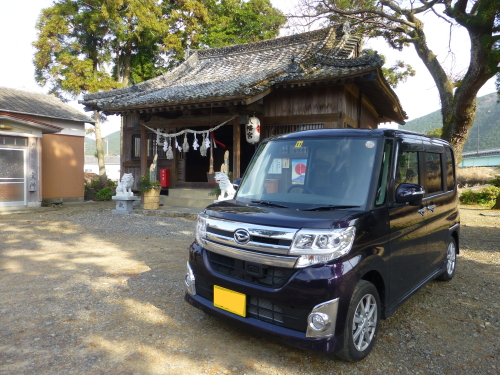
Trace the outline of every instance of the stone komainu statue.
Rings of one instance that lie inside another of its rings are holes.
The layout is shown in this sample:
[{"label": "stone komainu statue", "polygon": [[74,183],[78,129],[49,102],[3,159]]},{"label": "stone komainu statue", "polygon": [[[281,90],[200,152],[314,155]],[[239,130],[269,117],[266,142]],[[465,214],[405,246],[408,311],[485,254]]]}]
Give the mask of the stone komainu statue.
[{"label": "stone komainu statue", "polygon": [[215,172],[215,182],[218,183],[221,191],[221,195],[218,198],[218,200],[226,200],[233,199],[233,198],[235,194],[235,190],[232,185],[226,173],[222,172]]},{"label": "stone komainu statue", "polygon": [[132,188],[134,181],[133,175],[130,173],[125,173],[119,181],[116,190],[116,195],[119,196],[133,196]]}]

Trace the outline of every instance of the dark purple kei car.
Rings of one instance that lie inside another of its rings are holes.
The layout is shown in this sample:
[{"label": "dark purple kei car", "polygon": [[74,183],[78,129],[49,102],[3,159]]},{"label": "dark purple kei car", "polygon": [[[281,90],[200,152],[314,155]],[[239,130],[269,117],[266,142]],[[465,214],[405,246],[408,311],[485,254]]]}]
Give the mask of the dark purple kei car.
[{"label": "dark purple kei car", "polygon": [[240,183],[235,198],[208,206],[198,217],[195,242],[190,246],[186,280],[186,301],[195,307],[255,332],[303,349],[336,354],[347,361],[358,361],[367,356],[373,347],[381,318],[389,318],[403,302],[433,279],[448,281],[455,274],[460,222],[453,150],[447,142],[419,134],[396,130],[331,129],[299,132],[270,138],[261,143]]}]

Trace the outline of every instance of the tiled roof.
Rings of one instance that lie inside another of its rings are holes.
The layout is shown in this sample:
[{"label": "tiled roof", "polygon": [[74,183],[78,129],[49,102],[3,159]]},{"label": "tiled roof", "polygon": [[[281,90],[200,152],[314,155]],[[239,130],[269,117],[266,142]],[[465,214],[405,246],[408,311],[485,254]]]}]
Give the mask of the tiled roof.
[{"label": "tiled roof", "polygon": [[[97,108],[109,113],[118,112],[129,109],[174,105],[180,103],[250,99],[279,83],[295,83],[363,75],[375,71],[379,77],[383,61],[377,54],[359,56],[361,37],[349,34],[349,29],[344,26],[337,29],[328,28],[300,34],[253,43],[194,51],[186,61],[174,70],[156,78],[128,87],[109,91],[85,95],[82,103],[91,108]],[[396,96],[382,78],[386,94],[384,106],[400,112],[394,120],[401,120],[402,110]]]},{"label": "tiled roof", "polygon": [[48,95],[4,87],[0,87],[0,111],[13,113],[26,114],[38,116],[84,122],[93,123],[94,121],[84,114],[52,95]]}]

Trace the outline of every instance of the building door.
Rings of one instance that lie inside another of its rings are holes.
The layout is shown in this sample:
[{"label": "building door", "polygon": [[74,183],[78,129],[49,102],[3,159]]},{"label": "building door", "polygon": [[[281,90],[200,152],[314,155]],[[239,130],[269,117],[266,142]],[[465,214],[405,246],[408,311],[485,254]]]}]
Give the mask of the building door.
[{"label": "building door", "polygon": [[21,149],[12,149],[0,148],[0,206],[11,206],[26,205],[26,195],[25,162],[25,150]]}]

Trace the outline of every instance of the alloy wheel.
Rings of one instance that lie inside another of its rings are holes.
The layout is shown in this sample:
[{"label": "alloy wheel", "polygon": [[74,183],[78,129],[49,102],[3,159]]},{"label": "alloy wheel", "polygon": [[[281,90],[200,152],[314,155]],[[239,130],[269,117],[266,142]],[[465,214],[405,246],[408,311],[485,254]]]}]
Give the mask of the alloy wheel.
[{"label": "alloy wheel", "polygon": [[354,347],[359,351],[365,350],[370,344],[373,339],[377,324],[377,302],[373,295],[367,293],[360,301],[357,306],[354,316],[352,330]]}]

